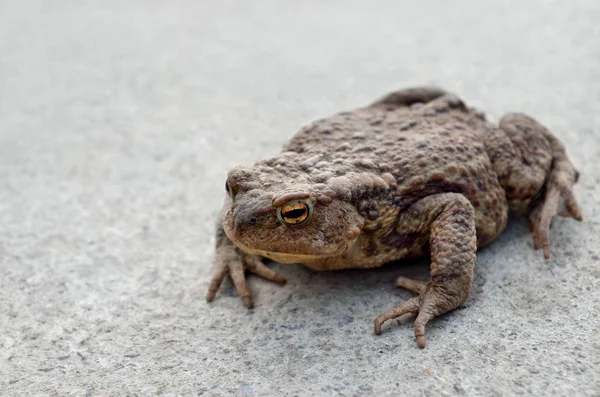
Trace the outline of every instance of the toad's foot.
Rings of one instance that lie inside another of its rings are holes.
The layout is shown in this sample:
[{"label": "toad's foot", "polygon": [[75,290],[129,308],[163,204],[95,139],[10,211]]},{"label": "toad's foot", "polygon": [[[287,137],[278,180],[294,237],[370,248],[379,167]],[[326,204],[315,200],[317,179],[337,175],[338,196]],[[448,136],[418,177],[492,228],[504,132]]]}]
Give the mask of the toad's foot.
[{"label": "toad's foot", "polygon": [[401,277],[397,280],[396,285],[405,288],[420,295],[413,298],[383,313],[377,317],[374,323],[374,331],[378,336],[381,332],[381,327],[385,321],[399,317],[405,314],[418,314],[414,324],[414,330],[417,344],[421,348],[425,348],[425,325],[432,319],[457,307],[462,302],[457,302],[457,297],[453,295],[443,286],[416,280],[412,280]]},{"label": "toad's foot", "polygon": [[471,286],[476,247],[474,212],[472,205],[464,196],[452,193],[445,193],[427,197],[411,207],[412,211],[418,212],[420,208],[426,208],[435,214],[427,225],[430,232],[431,270],[431,282],[411,280],[401,277],[396,281],[396,285],[407,289],[419,295],[391,309],[377,317],[374,324],[374,334],[380,334],[382,324],[386,321],[409,313],[418,314],[414,324],[416,340],[419,347],[423,348],[425,344],[425,326],[433,318],[456,308],[462,304],[469,298]]},{"label": "toad's foot", "polygon": [[[550,259],[549,238],[549,230],[551,226],[552,219],[557,215],[565,217],[569,217],[581,222],[583,220],[583,216],[574,194],[572,187],[577,178],[576,172],[569,161],[561,162],[559,158],[553,165],[551,173],[545,187],[545,193],[541,201],[535,205],[529,216],[530,223],[533,234],[534,246],[536,250],[542,248],[545,259]],[[562,200],[564,208],[559,214],[559,206]]]},{"label": "toad's foot", "polygon": [[259,256],[246,254],[240,250],[222,233],[218,235],[216,257],[214,271],[206,297],[206,301],[210,302],[214,299],[219,288],[226,275],[229,274],[243,303],[249,308],[253,308],[253,303],[252,294],[247,284],[245,274],[245,268],[268,280],[281,284],[286,284],[286,279],[278,273],[268,267],[264,264]]}]

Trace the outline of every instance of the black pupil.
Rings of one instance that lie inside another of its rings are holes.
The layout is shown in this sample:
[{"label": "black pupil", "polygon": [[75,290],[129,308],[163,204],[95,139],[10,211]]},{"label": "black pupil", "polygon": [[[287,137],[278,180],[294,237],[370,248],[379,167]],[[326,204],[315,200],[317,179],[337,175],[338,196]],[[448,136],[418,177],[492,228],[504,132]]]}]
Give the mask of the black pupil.
[{"label": "black pupil", "polygon": [[301,217],[305,214],[306,210],[307,209],[295,209],[287,212],[284,215],[285,218],[294,219],[300,218]]}]

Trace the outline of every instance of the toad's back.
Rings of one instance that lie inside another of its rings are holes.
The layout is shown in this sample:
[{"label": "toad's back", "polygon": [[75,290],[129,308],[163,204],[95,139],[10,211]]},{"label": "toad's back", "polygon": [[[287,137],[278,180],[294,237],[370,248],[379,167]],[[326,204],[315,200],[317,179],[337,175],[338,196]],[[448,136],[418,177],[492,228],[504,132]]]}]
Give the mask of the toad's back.
[{"label": "toad's back", "polygon": [[471,202],[475,210],[478,245],[483,246],[492,241],[505,228],[508,209],[505,192],[501,186],[486,151],[484,142],[486,130],[496,128],[485,121],[482,114],[465,106],[460,99],[452,95],[445,95],[425,105],[419,103],[404,107],[373,106],[339,114],[313,123],[300,131],[289,141],[283,150],[299,153],[311,167],[309,171],[316,176],[323,175],[342,175],[359,170],[380,175],[386,173],[393,175],[397,185],[392,201],[402,210],[424,197],[440,193],[461,193]]}]

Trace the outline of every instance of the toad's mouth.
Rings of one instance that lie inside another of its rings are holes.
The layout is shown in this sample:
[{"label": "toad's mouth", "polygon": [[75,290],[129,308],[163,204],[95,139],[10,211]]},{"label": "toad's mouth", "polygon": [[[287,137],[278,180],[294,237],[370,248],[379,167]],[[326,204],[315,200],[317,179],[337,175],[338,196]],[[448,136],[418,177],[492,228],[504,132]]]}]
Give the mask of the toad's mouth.
[{"label": "toad's mouth", "polygon": [[287,264],[312,262],[316,260],[333,257],[341,255],[347,251],[346,247],[342,247],[341,252],[336,252],[312,254],[305,254],[291,253],[267,251],[249,247],[236,240],[232,240],[236,246],[246,253],[254,255],[262,256],[277,262]]}]

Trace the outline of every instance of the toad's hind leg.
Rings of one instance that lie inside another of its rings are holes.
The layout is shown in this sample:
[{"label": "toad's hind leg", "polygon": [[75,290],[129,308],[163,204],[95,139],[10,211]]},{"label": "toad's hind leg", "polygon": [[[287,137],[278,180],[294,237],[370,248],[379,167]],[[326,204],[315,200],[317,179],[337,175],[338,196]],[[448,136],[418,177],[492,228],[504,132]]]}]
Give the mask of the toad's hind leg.
[{"label": "toad's hind leg", "polygon": [[490,128],[486,130],[486,149],[496,171],[500,182],[512,207],[527,212],[529,216],[534,238],[534,245],[536,249],[542,248],[546,259],[550,257],[549,244],[549,230],[552,218],[559,213],[559,205],[564,203],[564,210],[560,214],[581,221],[583,217],[573,192],[572,187],[578,179],[578,173],[569,159],[563,144],[542,125],[530,117],[523,114],[514,113],[505,115],[500,121],[499,128]]},{"label": "toad's hind leg", "polygon": [[410,313],[418,313],[414,326],[416,340],[419,347],[425,347],[425,325],[435,317],[457,308],[469,298],[471,288],[476,249],[475,214],[471,204],[463,195],[452,193],[445,193],[426,197],[414,205],[413,211],[428,214],[424,232],[429,234],[429,239],[431,255],[431,279],[429,283],[401,278],[397,279],[397,284],[419,294],[419,295],[382,314],[375,319],[374,330],[376,334],[380,334],[382,324],[386,321]]}]

